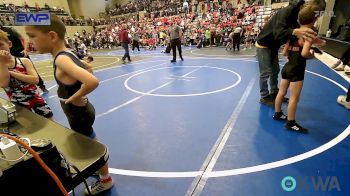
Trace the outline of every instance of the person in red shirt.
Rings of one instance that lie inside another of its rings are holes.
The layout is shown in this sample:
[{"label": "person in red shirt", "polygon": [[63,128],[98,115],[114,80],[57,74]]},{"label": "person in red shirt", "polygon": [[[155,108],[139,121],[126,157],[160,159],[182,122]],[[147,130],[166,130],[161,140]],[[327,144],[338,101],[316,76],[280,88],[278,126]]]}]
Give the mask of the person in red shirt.
[{"label": "person in red shirt", "polygon": [[129,46],[128,46],[130,42],[130,38],[128,36],[127,26],[128,25],[124,24],[122,25],[122,29],[119,34],[119,41],[121,42],[121,46],[124,48],[125,52],[124,56],[122,58],[123,63],[125,63],[125,59],[128,58],[129,63],[130,62],[132,61],[129,54]]}]

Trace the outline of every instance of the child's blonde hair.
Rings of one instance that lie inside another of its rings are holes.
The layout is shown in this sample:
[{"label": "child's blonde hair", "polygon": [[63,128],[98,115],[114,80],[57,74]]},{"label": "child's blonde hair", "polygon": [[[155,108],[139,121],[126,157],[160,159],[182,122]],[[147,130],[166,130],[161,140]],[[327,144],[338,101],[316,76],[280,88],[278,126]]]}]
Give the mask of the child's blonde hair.
[{"label": "child's blonde hair", "polygon": [[9,40],[8,36],[9,36],[7,32],[0,30],[0,39],[1,41],[5,41],[8,42]]}]

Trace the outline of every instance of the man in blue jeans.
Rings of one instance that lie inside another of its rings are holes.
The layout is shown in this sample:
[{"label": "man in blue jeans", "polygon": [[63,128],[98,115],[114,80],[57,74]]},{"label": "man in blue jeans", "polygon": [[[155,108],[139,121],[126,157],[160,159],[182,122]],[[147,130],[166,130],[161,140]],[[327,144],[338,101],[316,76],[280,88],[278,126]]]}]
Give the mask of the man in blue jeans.
[{"label": "man in blue jeans", "polygon": [[127,26],[128,25],[124,24],[122,25],[122,29],[119,34],[119,39],[121,43],[121,46],[124,48],[125,52],[124,56],[122,58],[123,63],[125,63],[125,59],[128,58],[128,61],[131,62],[131,59],[129,53],[129,46],[128,46],[130,42],[130,38],[128,36]]},{"label": "man in blue jeans", "polygon": [[[304,8],[303,4],[312,4],[315,12],[324,10],[326,5],[324,0],[311,0],[307,2],[301,0],[295,3],[291,3],[286,7],[277,12],[264,26],[257,39],[256,46],[256,51],[259,64],[260,76],[260,103],[273,107],[274,105],[274,100],[278,93],[278,76],[280,72],[278,54],[279,48],[289,40],[293,35],[299,37],[312,41],[315,39],[317,34],[311,29],[300,29],[297,20],[299,11]],[[283,101],[289,101],[286,97]],[[269,80],[270,91],[268,87],[268,82]]]}]

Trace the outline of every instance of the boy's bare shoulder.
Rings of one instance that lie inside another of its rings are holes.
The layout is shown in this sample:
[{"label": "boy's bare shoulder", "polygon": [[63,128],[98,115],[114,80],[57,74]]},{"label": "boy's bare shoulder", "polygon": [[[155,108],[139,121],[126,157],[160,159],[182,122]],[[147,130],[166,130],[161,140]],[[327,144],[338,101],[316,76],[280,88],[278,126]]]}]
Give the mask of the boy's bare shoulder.
[{"label": "boy's bare shoulder", "polygon": [[22,57],[20,58],[19,58],[22,63],[26,65],[31,64],[33,63],[27,58],[23,57]]},{"label": "boy's bare shoulder", "polygon": [[58,55],[55,59],[55,63],[64,64],[68,62],[71,63],[71,62],[75,64],[75,63],[69,56],[65,55]]}]

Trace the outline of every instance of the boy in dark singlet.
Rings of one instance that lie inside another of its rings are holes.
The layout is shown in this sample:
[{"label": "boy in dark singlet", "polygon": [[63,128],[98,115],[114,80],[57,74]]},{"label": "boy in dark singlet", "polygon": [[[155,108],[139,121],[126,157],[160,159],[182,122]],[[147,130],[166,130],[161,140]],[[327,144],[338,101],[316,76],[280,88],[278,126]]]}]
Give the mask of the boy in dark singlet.
[{"label": "boy in dark singlet", "polygon": [[[95,111],[93,105],[88,100],[86,96],[88,94],[98,87],[99,82],[95,76],[94,76],[86,70],[83,63],[71,52],[66,48],[64,38],[66,31],[65,25],[63,23],[57,16],[52,14],[51,17],[51,24],[44,26],[26,26],[25,30],[27,34],[37,50],[41,53],[51,53],[54,58],[54,76],[58,86],[57,94],[60,100],[61,106],[67,118],[71,128],[75,131],[94,139],[96,138],[96,136],[92,126],[95,119]],[[106,163],[99,171],[100,179],[93,185],[89,187],[90,192],[95,195],[112,188],[113,182],[108,170],[108,164]],[[85,193],[89,192],[86,188]]]},{"label": "boy in dark singlet", "polygon": [[38,92],[36,84],[39,82],[39,78],[36,72],[32,63],[29,59],[25,58],[19,58],[11,55],[10,50],[12,43],[8,38],[8,34],[0,29],[0,85],[5,91],[11,102],[15,103],[28,109],[40,115],[50,119],[53,115],[52,111],[43,98]]},{"label": "boy in dark singlet", "polygon": [[[288,56],[288,61],[283,68],[281,73],[282,77],[281,84],[279,89],[278,94],[275,100],[275,113],[272,119],[279,120],[287,120],[285,127],[290,130],[302,133],[306,133],[308,130],[296,123],[295,119],[295,115],[297,106],[303,85],[305,71],[306,65],[306,58],[314,58],[314,51],[310,50],[313,43],[309,41],[302,38],[297,38],[296,36],[292,36],[292,37],[286,44],[283,51],[283,55]],[[312,6],[307,7],[310,9],[301,9],[298,15],[298,19],[300,24],[300,28],[303,29],[311,28],[314,24],[317,18],[314,12],[312,12]],[[281,109],[283,98],[286,94],[289,87],[291,95],[288,106],[288,117],[284,115]],[[313,40],[316,42],[320,42],[319,37]]]}]

